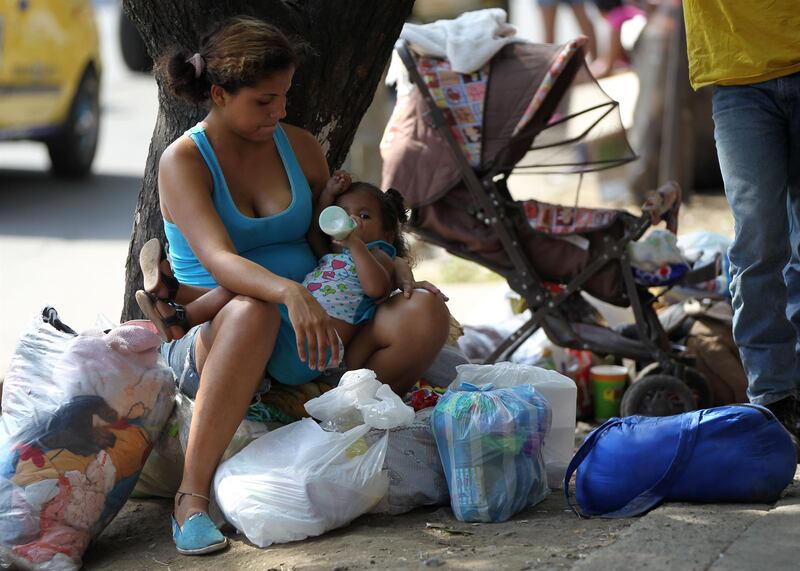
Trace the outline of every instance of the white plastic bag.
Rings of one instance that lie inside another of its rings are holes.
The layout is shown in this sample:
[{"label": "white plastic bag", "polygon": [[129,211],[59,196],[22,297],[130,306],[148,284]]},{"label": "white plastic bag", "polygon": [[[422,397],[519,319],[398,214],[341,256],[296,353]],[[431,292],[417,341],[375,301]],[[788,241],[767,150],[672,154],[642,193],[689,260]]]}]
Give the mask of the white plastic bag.
[{"label": "white plastic bag", "polygon": [[389,482],[384,466],[388,443],[388,431],[370,446],[364,438],[371,428],[387,429],[414,422],[414,412],[387,386],[380,383],[373,371],[362,369],[345,373],[337,387],[306,403],[306,411],[332,429],[327,431],[311,419],[303,419],[262,436],[219,466],[214,479],[215,497],[227,520],[260,547],[316,536],[346,524],[375,507],[387,493]]},{"label": "white plastic bag", "polygon": [[214,485],[217,500],[227,520],[259,547],[304,539],[344,525],[368,511],[385,497],[388,487],[388,477],[383,468],[387,445],[386,435],[370,447],[363,439],[370,428],[363,424],[343,433],[324,431],[314,420],[306,418],[263,435],[220,466],[215,474]]},{"label": "white plastic bag", "polygon": [[343,375],[338,386],[320,396],[309,401],[305,405],[306,411],[315,418],[323,422],[325,426],[338,430],[344,430],[363,423],[370,427],[381,429],[387,429],[411,424],[414,420],[414,410],[403,403],[402,399],[392,391],[390,387],[380,382],[373,371],[366,369],[349,371]]},{"label": "white plastic bag", "polygon": [[573,380],[555,371],[527,365],[505,362],[501,362],[493,365],[461,365],[457,367],[459,381],[481,386],[492,384],[496,388],[508,388],[524,384],[532,384],[552,406],[552,426],[545,439],[542,453],[546,468],[549,487],[554,489],[561,488],[566,470],[574,454],[575,444],[576,412],[577,386]]},{"label": "white plastic bag", "polygon": [[147,456],[173,406],[174,374],[159,355],[160,339],[149,322],[129,322],[106,333],[95,329],[79,335],[55,330],[50,321],[58,318],[53,309],[38,317],[19,342],[4,382],[0,436],[0,567],[14,564],[28,568],[58,570],[79,569],[83,552],[129,498]]},{"label": "white plastic bag", "polygon": [[643,238],[637,241],[630,242],[627,247],[631,265],[650,272],[654,271],[666,264],[685,264],[686,260],[678,244],[677,236],[668,230],[660,229],[654,229]]}]

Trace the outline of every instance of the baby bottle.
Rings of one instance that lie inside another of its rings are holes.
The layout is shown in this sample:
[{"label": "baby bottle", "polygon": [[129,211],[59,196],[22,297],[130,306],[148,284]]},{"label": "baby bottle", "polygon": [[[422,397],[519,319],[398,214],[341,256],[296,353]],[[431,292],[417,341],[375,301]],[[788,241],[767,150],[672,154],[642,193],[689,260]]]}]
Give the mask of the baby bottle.
[{"label": "baby bottle", "polygon": [[344,240],[356,227],[356,222],[347,214],[345,210],[338,206],[333,205],[326,208],[320,213],[319,220],[319,225],[322,231],[336,240]]}]

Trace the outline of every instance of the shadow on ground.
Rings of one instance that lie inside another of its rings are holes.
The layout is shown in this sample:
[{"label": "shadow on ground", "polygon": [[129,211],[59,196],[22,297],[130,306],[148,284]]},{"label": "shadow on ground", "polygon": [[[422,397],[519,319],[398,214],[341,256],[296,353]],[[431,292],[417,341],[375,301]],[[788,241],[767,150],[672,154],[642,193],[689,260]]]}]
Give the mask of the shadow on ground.
[{"label": "shadow on ground", "polygon": [[49,172],[26,170],[0,170],[0,236],[30,237],[34,236],[75,240],[129,239],[137,199],[141,186],[140,177],[108,175],[94,175],[78,180],[67,180],[55,178]]}]

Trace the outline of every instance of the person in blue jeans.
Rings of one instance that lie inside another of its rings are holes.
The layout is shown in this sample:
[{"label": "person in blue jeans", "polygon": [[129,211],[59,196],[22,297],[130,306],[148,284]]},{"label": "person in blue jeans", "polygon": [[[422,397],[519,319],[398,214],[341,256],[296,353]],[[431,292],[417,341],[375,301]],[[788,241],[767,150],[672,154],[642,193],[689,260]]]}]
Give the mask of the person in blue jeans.
[{"label": "person in blue jeans", "polygon": [[713,86],[713,114],[716,143],[725,189],[735,222],[735,237],[729,251],[731,266],[731,290],[734,310],[733,331],[748,379],[749,401],[768,407],[798,441],[798,384],[800,380],[800,192],[800,13],[796,0],[729,2],[722,0],[684,0],[690,75],[693,88]]}]

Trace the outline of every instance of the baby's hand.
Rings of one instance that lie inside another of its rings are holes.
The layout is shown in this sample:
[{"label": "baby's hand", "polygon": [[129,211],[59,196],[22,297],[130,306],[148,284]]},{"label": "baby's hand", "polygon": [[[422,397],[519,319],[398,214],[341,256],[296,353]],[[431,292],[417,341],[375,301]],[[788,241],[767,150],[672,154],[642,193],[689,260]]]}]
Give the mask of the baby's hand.
[{"label": "baby's hand", "polygon": [[333,240],[333,243],[341,246],[351,248],[354,241],[359,241],[365,243],[363,239],[361,234],[362,228],[361,220],[355,217],[350,217],[355,221],[356,225],[354,229],[342,240]]},{"label": "baby's hand", "polygon": [[352,182],[352,177],[348,172],[341,170],[335,172],[326,185],[325,190],[334,197],[337,197],[348,189]]}]

